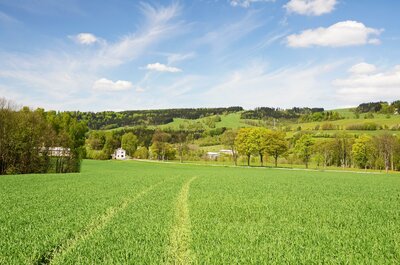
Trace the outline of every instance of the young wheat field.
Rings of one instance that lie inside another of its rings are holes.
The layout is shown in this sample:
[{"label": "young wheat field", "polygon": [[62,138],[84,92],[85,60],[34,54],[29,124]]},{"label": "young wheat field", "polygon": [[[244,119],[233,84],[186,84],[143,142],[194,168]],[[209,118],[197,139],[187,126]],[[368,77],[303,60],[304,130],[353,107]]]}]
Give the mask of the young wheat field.
[{"label": "young wheat field", "polygon": [[400,175],[307,171],[222,167],[129,161],[84,161],[81,174],[44,174],[0,176],[0,264],[240,264],[400,264]]}]

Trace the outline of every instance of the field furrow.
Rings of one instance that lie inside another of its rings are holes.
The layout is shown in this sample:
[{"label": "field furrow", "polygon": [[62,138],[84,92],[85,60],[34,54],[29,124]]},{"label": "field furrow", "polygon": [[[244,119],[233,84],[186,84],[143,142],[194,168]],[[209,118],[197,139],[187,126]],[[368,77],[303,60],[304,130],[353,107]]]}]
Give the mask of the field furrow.
[{"label": "field furrow", "polygon": [[175,218],[173,226],[171,230],[170,238],[170,242],[167,251],[167,259],[166,264],[192,264],[195,258],[194,255],[190,249],[191,237],[191,228],[189,210],[188,202],[190,183],[196,179],[196,177],[193,177],[184,184],[177,199],[175,207]]},{"label": "field furrow", "polygon": [[93,220],[88,226],[73,238],[69,240],[64,244],[59,247],[54,251],[52,251],[50,257],[49,255],[47,264],[63,264],[63,257],[69,252],[78,244],[80,244],[99,231],[105,227],[110,221],[113,218],[118,214],[125,210],[128,206],[136,201],[150,192],[155,188],[162,183],[162,181],[145,189],[132,197],[124,198],[122,202],[117,206],[112,207],[108,208],[106,212],[102,215]]}]

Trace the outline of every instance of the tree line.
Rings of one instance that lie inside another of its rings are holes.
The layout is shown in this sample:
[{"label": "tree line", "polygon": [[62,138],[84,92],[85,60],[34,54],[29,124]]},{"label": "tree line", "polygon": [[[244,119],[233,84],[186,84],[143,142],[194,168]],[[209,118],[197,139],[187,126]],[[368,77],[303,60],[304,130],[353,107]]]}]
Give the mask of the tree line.
[{"label": "tree line", "polygon": [[[100,159],[109,159],[114,151],[119,147],[125,148],[129,156],[143,159],[172,160],[178,158],[181,162],[186,159],[206,159],[206,153],[199,151],[194,143],[201,143],[209,137],[216,140],[212,145],[221,144],[232,150],[232,160],[237,165],[239,157],[244,157],[249,167],[253,158],[257,156],[261,166],[263,166],[267,158],[271,158],[277,167],[280,157],[292,164],[303,163],[307,169],[312,161],[318,167],[327,167],[332,166],[346,168],[351,168],[396,170],[400,169],[400,139],[395,135],[385,133],[374,136],[362,135],[356,137],[344,132],[338,133],[328,138],[316,138],[311,134],[303,132],[296,133],[291,137],[287,137],[286,132],[278,130],[271,130],[263,127],[243,128],[237,130],[227,129],[221,130],[219,134],[212,137],[200,132],[192,132],[185,130],[171,131],[164,131],[157,129],[150,129],[143,127],[116,132],[92,131],[87,140],[89,158]],[[96,157],[93,153],[102,154]]]},{"label": "tree line", "polygon": [[46,112],[42,109],[31,110],[27,107],[19,108],[12,102],[0,97],[0,174],[46,173],[47,172],[63,173],[70,172],[79,172],[80,168],[81,160],[84,156],[85,133],[89,130],[84,122],[80,122],[67,113]]},{"label": "tree line", "polygon": [[241,115],[241,119],[262,119],[269,118],[282,119],[280,118],[287,119],[296,119],[300,118],[301,115],[307,115],[312,114],[318,112],[323,113],[325,109],[321,108],[307,108],[309,107],[301,108],[295,107],[290,109],[286,109],[266,107],[259,107],[252,110],[244,111]]},{"label": "tree line", "polygon": [[229,107],[227,108],[193,108],[171,109],[147,110],[137,110],[117,112],[112,111],[94,112],[82,112],[78,111],[69,113],[80,121],[84,121],[88,124],[89,128],[94,130],[103,129],[111,129],[126,126],[151,125],[160,125],[172,122],[174,118],[193,119],[197,119],[210,116],[232,113],[242,111],[243,107]]},{"label": "tree line", "polygon": [[375,102],[363,103],[356,107],[354,111],[358,114],[363,113],[373,113],[390,114],[399,113],[400,107],[400,100],[397,100],[390,103],[383,101]]},{"label": "tree line", "polygon": [[330,139],[314,139],[311,134],[304,133],[298,134],[291,138],[287,138],[284,132],[270,130],[263,128],[243,128],[236,132],[225,132],[230,135],[224,143],[229,146],[239,154],[246,156],[248,165],[250,165],[250,156],[260,156],[261,167],[263,164],[263,156],[268,155],[273,157],[276,166],[280,156],[293,156],[301,160],[307,168],[312,160],[319,166],[325,167],[334,166],[345,168],[379,169],[390,170],[400,170],[400,139],[396,135],[385,133],[376,136],[362,135],[357,137],[344,133],[339,133]]}]

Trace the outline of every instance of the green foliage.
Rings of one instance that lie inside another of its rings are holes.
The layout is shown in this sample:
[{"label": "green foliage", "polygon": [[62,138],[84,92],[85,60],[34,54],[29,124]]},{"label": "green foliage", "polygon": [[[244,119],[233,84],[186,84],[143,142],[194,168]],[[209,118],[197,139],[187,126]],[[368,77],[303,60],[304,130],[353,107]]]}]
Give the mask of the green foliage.
[{"label": "green foliage", "polygon": [[237,164],[237,152],[235,144],[235,140],[237,136],[237,130],[228,130],[224,132],[221,138],[221,142],[223,145],[231,150],[232,150],[233,160],[236,166]]},{"label": "green foliage", "polygon": [[335,126],[331,123],[324,123],[321,125],[321,129],[324,130],[333,130],[337,129],[336,126]]},{"label": "green foliage", "polygon": [[121,143],[122,148],[126,150],[127,154],[130,156],[132,156],[136,150],[138,145],[138,139],[132,132],[128,132],[130,133],[127,133],[122,136]]},{"label": "green foliage", "polygon": [[284,155],[288,150],[288,143],[286,139],[286,135],[284,132],[278,131],[270,131],[267,133],[266,146],[266,152],[274,158],[275,162],[275,167],[277,167],[278,163],[278,157]]},{"label": "green foliage", "polygon": [[380,126],[377,124],[373,122],[366,122],[368,123],[357,124],[353,124],[347,125],[346,130],[367,130],[372,131],[380,129]]},{"label": "green foliage", "polygon": [[239,130],[235,139],[235,145],[237,150],[239,154],[245,155],[247,158],[247,164],[250,165],[250,161],[251,155],[257,152],[257,143],[254,141],[252,132],[253,132],[251,128],[243,128]]},{"label": "green foliage", "polygon": [[355,140],[354,144],[352,146],[352,150],[351,152],[355,165],[361,168],[366,168],[370,165],[372,165],[372,162],[373,156],[376,152],[375,148],[373,144],[373,138],[367,135],[362,135],[362,136]]},{"label": "green foliage", "polygon": [[147,148],[143,146],[140,147],[135,151],[134,156],[135,158],[142,159],[148,159],[149,157],[149,152]]},{"label": "green foliage", "polygon": [[306,166],[307,169],[312,154],[313,148],[313,144],[314,146],[315,142],[311,135],[307,134],[305,134],[301,136],[301,138],[296,142],[295,149],[295,150],[299,157],[302,159]]},{"label": "green foliage", "polygon": [[65,113],[46,112],[42,109],[38,109],[33,111],[26,107],[19,110],[6,100],[0,98],[0,174],[21,173],[36,173],[55,172],[59,173],[74,172],[79,172],[81,159],[85,156],[85,136],[88,129],[85,123],[79,122],[69,114]]},{"label": "green foliage", "polygon": [[156,131],[153,136],[152,143],[150,149],[152,156],[154,159],[163,160],[170,160],[175,158],[175,154],[176,152],[172,145],[168,143],[171,139],[171,135],[165,132],[161,131]]}]

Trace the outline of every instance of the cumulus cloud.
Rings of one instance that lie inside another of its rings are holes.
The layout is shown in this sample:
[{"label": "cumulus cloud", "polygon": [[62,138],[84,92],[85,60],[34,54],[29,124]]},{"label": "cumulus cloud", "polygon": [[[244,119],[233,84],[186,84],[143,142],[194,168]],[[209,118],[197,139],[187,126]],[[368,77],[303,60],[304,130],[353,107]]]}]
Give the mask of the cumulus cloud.
[{"label": "cumulus cloud", "polygon": [[119,80],[115,82],[111,80],[104,78],[102,78],[98,80],[93,84],[93,88],[94,90],[105,91],[118,91],[127,90],[133,87],[133,85],[131,82],[127,81]]},{"label": "cumulus cloud", "polygon": [[335,47],[353,46],[371,44],[379,44],[379,40],[375,38],[371,38],[371,36],[378,36],[383,31],[381,30],[366,27],[363,23],[355,21],[343,21],[326,28],[321,27],[316,29],[311,29],[303,31],[299,34],[292,34],[287,37],[287,45],[291,47],[296,47],[305,48],[314,46]]},{"label": "cumulus cloud", "polygon": [[350,75],[343,79],[337,79],[333,81],[333,85],[337,88],[337,96],[344,101],[354,101],[354,103],[359,102],[382,100],[394,100],[400,98],[400,64],[387,71],[377,71],[376,66],[370,64],[362,63],[352,66],[349,70]]},{"label": "cumulus cloud", "polygon": [[358,63],[360,64],[353,65],[348,71],[353,74],[358,75],[367,74],[371,74],[377,71],[375,70],[377,69],[375,65],[366,63]]},{"label": "cumulus cloud", "polygon": [[258,2],[275,2],[275,0],[231,0],[230,3],[231,5],[235,7],[238,6],[242,7],[247,8],[253,3]]},{"label": "cumulus cloud", "polygon": [[337,0],[291,0],[283,7],[290,13],[295,13],[303,15],[314,16],[319,16],[323,14],[329,13],[333,11],[337,2]]},{"label": "cumulus cloud", "polygon": [[172,67],[156,62],[157,63],[149,64],[146,67],[147,70],[163,72],[168,72],[173,73],[182,72],[182,70],[178,68],[174,67]]},{"label": "cumulus cloud", "polygon": [[90,33],[81,33],[74,36],[73,37],[73,38],[77,43],[85,45],[90,45],[95,43],[99,41],[99,39],[94,35]]}]

